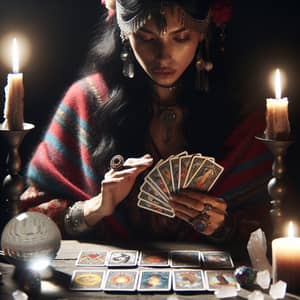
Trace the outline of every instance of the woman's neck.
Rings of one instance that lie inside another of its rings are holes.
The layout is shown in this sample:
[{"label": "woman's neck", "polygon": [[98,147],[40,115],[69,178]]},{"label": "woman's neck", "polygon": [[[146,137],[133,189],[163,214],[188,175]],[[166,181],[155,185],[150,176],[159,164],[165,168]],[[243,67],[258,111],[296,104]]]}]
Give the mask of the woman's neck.
[{"label": "woman's neck", "polygon": [[154,95],[157,103],[161,105],[166,106],[173,105],[177,103],[177,95],[176,88],[174,87],[164,87],[156,85],[154,85]]}]

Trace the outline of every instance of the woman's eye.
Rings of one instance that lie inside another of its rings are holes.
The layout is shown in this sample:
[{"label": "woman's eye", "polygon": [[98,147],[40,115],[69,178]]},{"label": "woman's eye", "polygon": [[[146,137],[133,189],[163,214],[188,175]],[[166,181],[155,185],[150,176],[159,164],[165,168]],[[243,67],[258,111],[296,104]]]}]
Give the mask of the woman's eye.
[{"label": "woman's eye", "polygon": [[190,40],[190,35],[187,33],[181,33],[177,35],[174,37],[174,40],[178,42],[182,42]]},{"label": "woman's eye", "polygon": [[139,37],[137,38],[143,41],[150,41],[154,39],[154,37],[152,35],[140,34],[136,36]]}]

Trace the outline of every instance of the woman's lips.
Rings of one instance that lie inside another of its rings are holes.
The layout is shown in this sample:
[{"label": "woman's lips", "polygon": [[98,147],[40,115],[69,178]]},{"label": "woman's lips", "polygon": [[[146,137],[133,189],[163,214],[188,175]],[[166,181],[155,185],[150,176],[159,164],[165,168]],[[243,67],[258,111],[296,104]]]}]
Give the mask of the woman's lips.
[{"label": "woman's lips", "polygon": [[175,72],[176,74],[176,70],[171,68],[164,68],[166,67],[160,68],[161,67],[157,68],[153,68],[152,71],[155,75],[162,76],[169,76],[174,74]]}]

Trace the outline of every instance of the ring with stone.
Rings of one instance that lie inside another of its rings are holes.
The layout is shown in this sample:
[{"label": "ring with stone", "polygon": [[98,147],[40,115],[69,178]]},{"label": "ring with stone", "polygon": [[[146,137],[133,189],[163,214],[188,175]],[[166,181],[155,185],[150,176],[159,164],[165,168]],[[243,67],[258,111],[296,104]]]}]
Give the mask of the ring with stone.
[{"label": "ring with stone", "polygon": [[110,161],[110,168],[116,171],[122,169],[124,164],[124,157],[122,155],[118,154],[118,155],[113,156]]},{"label": "ring with stone", "polygon": [[190,220],[189,222],[195,230],[196,231],[201,233],[201,232],[205,231],[208,226],[209,222],[209,216],[206,214],[202,214],[202,213],[198,215]]},{"label": "ring with stone", "polygon": [[205,202],[203,210],[199,212],[202,214],[205,215],[209,214],[207,213],[214,207],[210,204],[206,203]]}]

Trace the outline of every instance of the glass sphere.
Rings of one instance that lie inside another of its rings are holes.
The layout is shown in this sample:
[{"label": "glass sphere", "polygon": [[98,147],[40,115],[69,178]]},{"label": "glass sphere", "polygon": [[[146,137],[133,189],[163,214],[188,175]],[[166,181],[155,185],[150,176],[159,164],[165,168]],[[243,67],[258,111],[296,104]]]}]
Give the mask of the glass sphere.
[{"label": "glass sphere", "polygon": [[5,226],[1,238],[1,247],[7,257],[15,263],[32,263],[42,259],[50,261],[54,258],[60,247],[61,241],[61,234],[59,229],[55,223],[47,216],[41,213],[35,212],[24,212],[12,218]]}]

